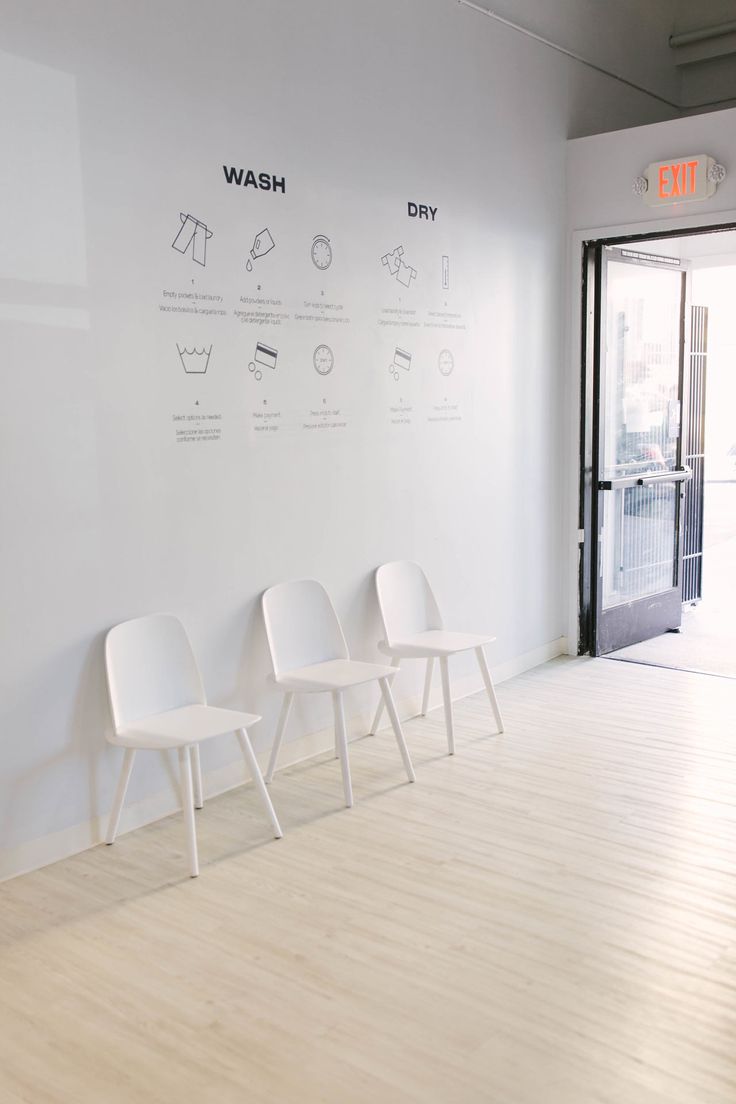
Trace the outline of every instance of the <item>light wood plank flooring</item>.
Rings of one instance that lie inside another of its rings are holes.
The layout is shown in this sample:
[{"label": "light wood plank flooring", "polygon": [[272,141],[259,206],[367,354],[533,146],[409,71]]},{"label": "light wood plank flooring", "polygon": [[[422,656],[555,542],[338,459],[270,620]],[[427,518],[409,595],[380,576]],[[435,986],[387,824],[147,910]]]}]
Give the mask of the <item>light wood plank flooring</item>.
[{"label": "light wood plank flooring", "polygon": [[198,816],[202,877],[186,878],[181,819],[170,818],[102,847],[0,887],[0,1101],[4,1104],[140,1104],[200,1101],[206,1104],[717,1104],[736,1102],[736,683],[692,674],[596,660],[558,660],[499,687],[507,734],[492,737],[487,702],[479,695],[456,706],[458,755],[446,757],[441,710],[405,725],[419,780],[408,786],[389,731],[351,745],[356,806],[342,810],[339,765],[326,757],[277,774],[272,791],[287,837],[272,842],[251,787],[210,801]]}]

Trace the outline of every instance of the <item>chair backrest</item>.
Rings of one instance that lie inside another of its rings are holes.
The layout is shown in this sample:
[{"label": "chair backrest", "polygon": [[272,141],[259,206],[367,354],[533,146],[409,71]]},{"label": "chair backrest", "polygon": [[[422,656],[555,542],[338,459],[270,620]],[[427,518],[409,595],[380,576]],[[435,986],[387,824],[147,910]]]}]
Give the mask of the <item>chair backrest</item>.
[{"label": "chair backrest", "polygon": [[418,633],[443,627],[442,618],[428,579],[420,566],[412,561],[393,561],[377,568],[375,579],[379,605],[387,644],[401,640]]},{"label": "chair backrest", "polygon": [[105,656],[110,703],[115,727],[118,731],[143,717],[192,704],[206,704],[203,684],[187,634],[181,622],[172,615],[154,614],[121,623],[106,633]]},{"label": "chair backrest", "polygon": [[300,580],[274,585],[262,594],[262,609],[275,677],[297,668],[335,659],[348,659],[349,654],[340,623],[329,595],[321,584],[314,580]]}]

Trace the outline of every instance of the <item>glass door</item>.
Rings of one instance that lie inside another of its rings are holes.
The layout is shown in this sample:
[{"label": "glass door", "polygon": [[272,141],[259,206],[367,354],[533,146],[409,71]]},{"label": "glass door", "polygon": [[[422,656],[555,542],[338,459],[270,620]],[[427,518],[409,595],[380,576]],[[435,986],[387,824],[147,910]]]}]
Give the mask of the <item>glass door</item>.
[{"label": "glass door", "polygon": [[598,532],[595,652],[600,655],[679,627],[682,612],[680,523],[682,487],[691,474],[681,463],[681,444],[686,276],[679,262],[606,246],[602,255],[598,357],[597,496],[594,525]]}]

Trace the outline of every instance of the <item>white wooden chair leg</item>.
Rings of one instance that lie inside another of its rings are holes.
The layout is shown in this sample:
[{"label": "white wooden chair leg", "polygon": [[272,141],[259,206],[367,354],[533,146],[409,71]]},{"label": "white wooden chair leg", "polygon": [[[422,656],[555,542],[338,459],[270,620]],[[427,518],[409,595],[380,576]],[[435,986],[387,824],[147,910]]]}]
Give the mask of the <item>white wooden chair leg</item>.
[{"label": "white wooden chair leg", "polygon": [[483,648],[482,646],[475,649],[481,673],[494,715],[498,733],[504,733],[504,725],[500,709]]},{"label": "white wooden chair leg", "polygon": [[294,696],[294,692],[287,692],[284,696],[277,726],[266,772],[264,778],[265,782],[269,785],[272,780],[276,765],[278,755],[290,715]]},{"label": "white wooden chair leg", "polygon": [[455,746],[451,694],[450,687],[448,657],[442,656],[439,660],[441,675],[444,710],[448,747],[448,753],[452,756],[455,752]]},{"label": "white wooden chair leg", "polygon": [[240,729],[237,733],[238,740],[252,778],[272,826],[276,838],[281,838],[283,833],[268,792],[249,738],[245,729]]},{"label": "white wooden chair leg", "polygon": [[108,845],[113,844],[116,837],[121,813],[133,765],[136,750],[132,748],[126,748],[124,754],[121,770],[110,814],[105,841]]},{"label": "white wooden chair leg", "polygon": [[392,695],[388,678],[380,678],[379,683],[383,701],[386,707],[409,781],[413,783],[416,779],[412,764]]},{"label": "white wooden chair leg", "polygon": [[426,716],[428,710],[434,664],[434,657],[428,657],[427,662],[421,712],[421,716]]},{"label": "white wooden chair leg", "polygon": [[191,877],[197,877],[199,873],[194,806],[190,748],[186,746],[180,747],[178,751],[181,782],[182,802],[187,841],[187,848]]},{"label": "white wooden chair leg", "polygon": [[332,691],[334,712],[336,741],[340,756],[345,802],[348,808],[353,807],[353,798],[348,751],[343,699],[341,691]]},{"label": "white wooden chair leg", "polygon": [[197,809],[202,809],[204,805],[202,776],[199,745],[193,744],[190,750],[194,799],[194,807]]},{"label": "white wooden chair leg", "polygon": [[[370,730],[369,734],[374,735],[378,732],[380,720],[384,709],[384,701],[383,694],[380,694],[376,711]],[[398,670],[401,660],[399,656],[393,656],[390,664]]]}]

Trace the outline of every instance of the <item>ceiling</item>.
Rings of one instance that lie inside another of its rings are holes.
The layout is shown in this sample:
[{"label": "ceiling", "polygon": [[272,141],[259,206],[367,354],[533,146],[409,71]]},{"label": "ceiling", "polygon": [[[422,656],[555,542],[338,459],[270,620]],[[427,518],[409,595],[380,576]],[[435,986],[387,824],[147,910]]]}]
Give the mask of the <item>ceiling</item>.
[{"label": "ceiling", "polygon": [[[736,98],[736,0],[675,0],[670,45],[675,65],[680,74],[681,90],[681,104],[685,110],[691,109],[700,103],[729,97]],[[683,41],[682,37],[695,32],[699,37],[694,41]]]},{"label": "ceiling", "polygon": [[[684,115],[736,105],[736,0],[475,0],[473,5],[540,37],[594,66],[643,89]],[[679,37],[697,32],[695,40]]]}]

